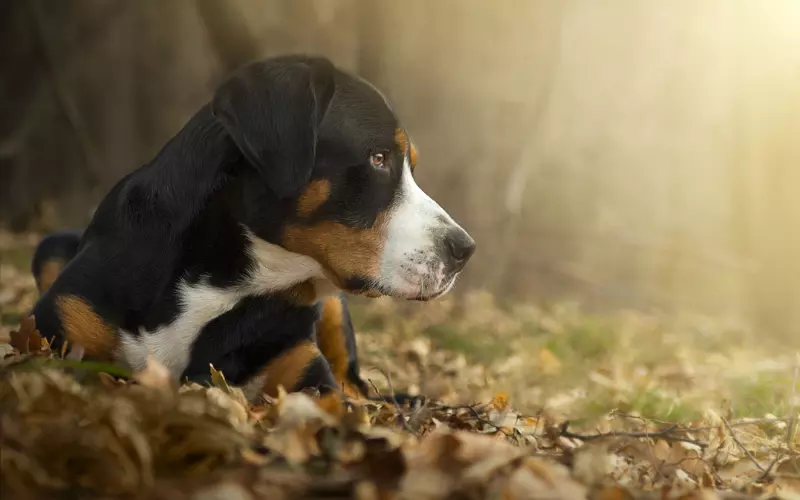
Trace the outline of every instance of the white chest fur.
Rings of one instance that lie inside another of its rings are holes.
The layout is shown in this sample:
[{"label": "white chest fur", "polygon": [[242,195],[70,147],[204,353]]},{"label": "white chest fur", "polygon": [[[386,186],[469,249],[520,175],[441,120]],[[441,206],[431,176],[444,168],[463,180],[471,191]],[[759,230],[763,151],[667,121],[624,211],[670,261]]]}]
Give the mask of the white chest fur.
[{"label": "white chest fur", "polygon": [[307,280],[324,281],[321,265],[309,257],[290,252],[280,247],[249,235],[252,245],[249,250],[255,265],[245,281],[235,286],[228,288],[213,287],[205,280],[190,284],[185,281],[180,282],[177,288],[179,313],[173,321],[152,331],[142,329],[137,336],[125,331],[120,331],[121,340],[118,355],[119,360],[135,371],[144,369],[149,354],[170,370],[174,377],[179,378],[189,363],[192,346],[202,330],[209,322],[232,309],[245,297],[280,291]]},{"label": "white chest fur", "polygon": [[178,288],[180,313],[172,323],[160,327],[152,331],[140,330],[139,335],[135,336],[127,332],[121,332],[120,354],[123,362],[135,371],[145,368],[148,353],[169,369],[176,378],[188,367],[191,347],[202,329],[212,320],[229,311],[246,296],[241,289],[226,289],[218,288],[202,283],[191,285],[182,282]]}]

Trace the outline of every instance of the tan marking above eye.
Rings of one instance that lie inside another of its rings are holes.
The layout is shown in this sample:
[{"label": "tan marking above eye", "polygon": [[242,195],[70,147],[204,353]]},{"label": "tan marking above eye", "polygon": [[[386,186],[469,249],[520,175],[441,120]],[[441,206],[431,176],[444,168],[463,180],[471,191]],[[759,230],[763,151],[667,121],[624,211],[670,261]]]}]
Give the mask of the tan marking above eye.
[{"label": "tan marking above eye", "polygon": [[320,179],[310,183],[300,197],[297,206],[297,211],[298,215],[305,217],[310,215],[323,204],[327,201],[330,195],[331,185],[329,181],[324,179]]},{"label": "tan marking above eye", "polygon": [[399,151],[404,155],[408,151],[410,164],[412,171],[415,169],[417,162],[417,150],[413,143],[408,136],[405,130],[401,128],[397,128],[395,132],[395,142],[397,145]]}]

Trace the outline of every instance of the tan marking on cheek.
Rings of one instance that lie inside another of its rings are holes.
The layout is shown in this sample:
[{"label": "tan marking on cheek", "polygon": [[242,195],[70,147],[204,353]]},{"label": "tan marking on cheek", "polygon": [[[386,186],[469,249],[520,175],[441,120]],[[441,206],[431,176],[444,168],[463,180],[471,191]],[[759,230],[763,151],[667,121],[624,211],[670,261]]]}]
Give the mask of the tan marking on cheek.
[{"label": "tan marking on cheek", "polygon": [[287,350],[274,359],[260,372],[259,376],[264,378],[263,392],[272,397],[276,397],[278,393],[278,386],[283,386],[287,392],[292,392],[301,381],[309,365],[322,354],[314,343],[310,341],[304,341]]},{"label": "tan marking on cheek", "polygon": [[327,201],[330,195],[331,187],[329,180],[320,179],[313,182],[307,187],[298,200],[297,211],[298,215],[305,217],[309,216],[318,208]]},{"label": "tan marking on cheek", "polygon": [[330,365],[335,378],[340,386],[346,383],[346,377],[349,363],[343,318],[343,309],[341,300],[337,297],[329,297],[323,303],[321,316],[317,323],[317,344]]},{"label": "tan marking on cheek", "polygon": [[110,360],[117,345],[117,337],[115,328],[110,325],[93,310],[88,302],[81,298],[73,295],[65,295],[56,298],[56,305],[65,338],[68,342],[79,345],[84,349],[86,356],[100,360]]},{"label": "tan marking on cheek", "polygon": [[381,213],[372,228],[366,229],[353,228],[337,222],[326,221],[312,226],[290,225],[285,229],[283,243],[287,250],[312,257],[326,269],[334,283],[341,287],[346,279],[353,276],[376,279],[380,276],[380,262],[385,240],[384,228],[386,214]]},{"label": "tan marking on cheek", "polygon": [[39,273],[36,278],[38,290],[40,294],[44,294],[53,284],[61,272],[65,264],[62,259],[52,259],[47,261],[42,265]]},{"label": "tan marking on cheek", "polygon": [[415,169],[417,162],[417,149],[408,137],[407,133],[402,128],[397,128],[395,132],[395,141],[400,152],[404,155],[408,149],[409,153],[410,164],[412,171]]}]

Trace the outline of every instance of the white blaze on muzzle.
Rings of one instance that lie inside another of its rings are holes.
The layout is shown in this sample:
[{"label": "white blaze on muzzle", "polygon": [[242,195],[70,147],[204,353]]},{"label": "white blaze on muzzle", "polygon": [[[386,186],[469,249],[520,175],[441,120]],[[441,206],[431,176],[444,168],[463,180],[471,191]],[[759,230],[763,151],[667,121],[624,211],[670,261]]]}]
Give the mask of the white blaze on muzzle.
[{"label": "white blaze on muzzle", "polygon": [[379,287],[387,294],[405,298],[425,298],[440,295],[451,288],[456,278],[455,274],[448,275],[445,260],[444,238],[449,231],[461,228],[447,212],[417,185],[412,174],[408,158],[405,159],[398,195],[388,214],[387,234],[380,267]]}]

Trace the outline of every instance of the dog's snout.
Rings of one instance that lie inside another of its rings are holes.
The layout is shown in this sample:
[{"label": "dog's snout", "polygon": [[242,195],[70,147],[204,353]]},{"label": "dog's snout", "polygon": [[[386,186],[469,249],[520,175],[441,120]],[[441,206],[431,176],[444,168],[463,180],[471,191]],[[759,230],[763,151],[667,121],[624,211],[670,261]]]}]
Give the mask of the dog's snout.
[{"label": "dog's snout", "polygon": [[447,232],[445,239],[445,245],[454,267],[456,271],[461,271],[475,251],[476,247],[475,242],[467,232],[460,228],[454,228]]}]

